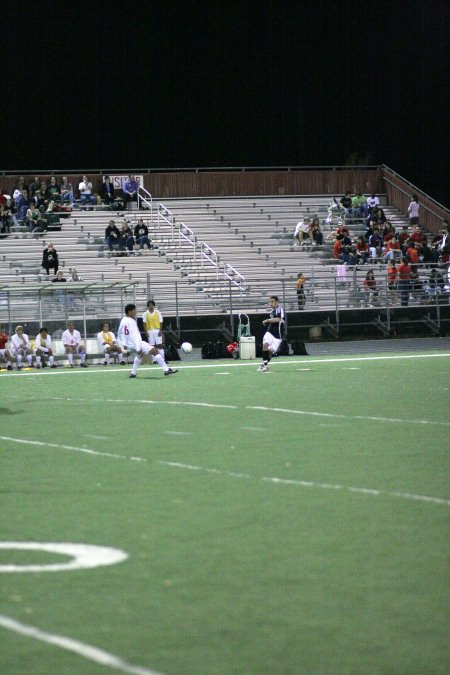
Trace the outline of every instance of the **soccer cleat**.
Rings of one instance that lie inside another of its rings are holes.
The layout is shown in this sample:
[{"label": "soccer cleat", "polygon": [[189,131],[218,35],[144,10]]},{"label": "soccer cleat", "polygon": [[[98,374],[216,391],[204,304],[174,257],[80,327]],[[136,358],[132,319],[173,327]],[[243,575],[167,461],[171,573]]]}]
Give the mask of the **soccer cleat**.
[{"label": "soccer cleat", "polygon": [[7,369],[9,371],[13,370],[13,368],[10,364],[9,366],[8,364]]},{"label": "soccer cleat", "polygon": [[80,362],[80,367],[86,368],[87,367],[87,363],[86,362],[82,362],[81,364]]},{"label": "soccer cleat", "polygon": [[126,365],[126,363],[123,359],[121,362],[120,360],[120,365]]},{"label": "soccer cleat", "polygon": [[261,372],[267,372],[269,370],[269,366],[265,364],[263,364],[259,366],[258,371]]},{"label": "soccer cleat", "polygon": [[103,366],[107,366],[108,365],[106,361],[104,361],[103,364]]},{"label": "soccer cleat", "polygon": [[49,367],[54,369],[57,368],[57,365],[55,364],[53,364]]},{"label": "soccer cleat", "polygon": [[177,373],[178,371],[178,369],[174,369],[170,368],[168,370],[164,372],[165,377],[166,376]]},{"label": "soccer cleat", "polygon": [[40,369],[41,368],[41,364],[36,364],[36,369]]},{"label": "soccer cleat", "polygon": [[130,374],[130,376],[128,377],[132,378],[136,378],[136,375],[134,374]]}]

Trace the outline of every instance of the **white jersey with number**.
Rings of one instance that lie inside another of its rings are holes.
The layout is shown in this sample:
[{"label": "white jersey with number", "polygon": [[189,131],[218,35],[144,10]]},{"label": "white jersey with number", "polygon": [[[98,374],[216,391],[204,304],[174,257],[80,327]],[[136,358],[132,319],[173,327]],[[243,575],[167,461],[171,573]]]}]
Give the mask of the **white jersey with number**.
[{"label": "white jersey with number", "polygon": [[73,333],[68,329],[63,332],[61,340],[63,345],[75,346],[79,344],[81,340],[81,336],[78,330],[73,329]]},{"label": "white jersey with number", "polygon": [[118,340],[120,344],[128,348],[137,352],[141,351],[142,347],[142,339],[135,319],[131,317],[126,316],[122,318],[118,331]]}]

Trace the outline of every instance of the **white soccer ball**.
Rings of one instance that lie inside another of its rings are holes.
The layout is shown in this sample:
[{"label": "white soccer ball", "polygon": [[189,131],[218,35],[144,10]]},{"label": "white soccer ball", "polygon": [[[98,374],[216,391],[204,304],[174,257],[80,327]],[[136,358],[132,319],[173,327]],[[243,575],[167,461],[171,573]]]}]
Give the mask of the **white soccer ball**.
[{"label": "white soccer ball", "polygon": [[181,349],[183,353],[191,353],[193,348],[191,343],[187,342],[183,342],[181,345]]}]

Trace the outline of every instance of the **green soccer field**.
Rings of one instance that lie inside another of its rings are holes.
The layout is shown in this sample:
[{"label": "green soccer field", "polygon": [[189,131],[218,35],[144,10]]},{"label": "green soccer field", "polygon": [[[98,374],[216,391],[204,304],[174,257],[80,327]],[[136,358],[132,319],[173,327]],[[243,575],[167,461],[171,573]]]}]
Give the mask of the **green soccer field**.
[{"label": "green soccer field", "polygon": [[[1,406],[0,668],[1,675],[97,675],[110,672],[177,675],[276,674],[436,674],[449,672],[447,543],[449,530],[448,458],[448,352],[431,352],[274,359],[269,373],[256,372],[257,362],[183,362],[177,375],[165,379],[159,366],[140,367],[137,380],[129,380],[129,369],[97,368],[0,374]],[[74,548],[45,550],[44,543],[109,547],[123,552],[122,561],[102,565],[93,553],[87,568]],[[33,550],[22,550],[25,542],[37,543]]]}]

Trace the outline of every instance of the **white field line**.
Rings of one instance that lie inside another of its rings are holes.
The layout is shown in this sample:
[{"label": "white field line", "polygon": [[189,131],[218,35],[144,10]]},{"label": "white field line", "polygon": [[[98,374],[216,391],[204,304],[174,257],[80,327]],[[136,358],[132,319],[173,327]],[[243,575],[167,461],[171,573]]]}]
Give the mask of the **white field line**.
[{"label": "white field line", "polygon": [[15,633],[55,646],[74,653],[84,658],[110,668],[132,675],[162,675],[161,673],[134,665],[127,662],[121,658],[103,650],[67,637],[43,631],[36,627],[24,624],[4,615],[0,614],[0,626]]},{"label": "white field line", "polygon": [[158,460],[158,464],[169,467],[212,474],[228,476],[236,478],[253,480],[282,485],[302,487],[307,487],[363,494],[373,496],[384,496],[428,502],[443,505],[450,506],[450,500],[439,498],[400,492],[390,492],[374,489],[348,486],[292,479],[285,479],[277,477],[255,477],[248,474],[233,472],[226,470],[221,470],[213,468],[209,468],[177,462]]},{"label": "white field line", "polygon": [[[386,423],[430,425],[435,426],[450,426],[450,422],[426,420],[379,417],[375,416],[351,415],[313,411],[278,408],[262,406],[245,406],[241,407],[230,404],[216,404],[203,402],[183,401],[168,401],[144,399],[119,399],[89,398],[89,402],[124,404],[128,405],[132,404],[167,405],[172,405],[198,407],[216,409],[239,410],[249,410],[297,415],[340,419],[347,420],[362,420]],[[85,399],[69,397],[46,397],[46,400],[52,400],[74,402],[85,402]]]},{"label": "white field line", "polygon": [[[192,465],[176,462],[171,462],[158,460],[157,464],[166,465],[170,467],[186,469],[193,471],[198,471],[206,473],[224,475],[238,478],[242,478],[289,485],[294,485],[339,490],[346,490],[352,492],[358,492],[366,494],[385,495],[435,503],[450,505],[450,501],[444,499],[398,492],[384,492],[367,488],[351,487],[330,484],[279,478],[275,477],[264,477],[259,479],[247,474]],[[69,450],[116,459],[120,459],[143,462],[149,462],[146,458],[134,456],[129,457],[92,450],[90,449],[31,440],[0,436],[0,440],[4,440],[21,444],[64,449]]]},{"label": "white field line", "polygon": [[[288,361],[278,358],[273,362],[277,365],[301,365],[373,361],[420,359],[450,357],[450,353],[444,352],[421,354],[412,353],[408,354],[373,356],[355,357],[319,358],[312,358],[304,357],[301,359],[293,359],[291,356]],[[57,376],[71,374],[69,375],[105,374],[124,372],[124,370],[117,367],[112,367],[107,369],[91,366],[90,368],[84,369],[79,368],[71,369],[52,370],[51,372],[37,371],[24,373],[18,372],[5,372],[0,374],[1,378],[14,377],[42,377]],[[177,364],[177,369],[182,370],[208,368],[224,368],[224,363],[213,363],[209,364],[198,363],[191,365]],[[250,367],[255,368],[259,364],[259,360],[252,360],[248,362],[241,362],[227,363],[226,368],[235,368]],[[139,372],[148,370],[156,372],[154,368],[141,366]]]},{"label": "white field line", "polygon": [[0,436],[0,440],[21,444],[60,449],[69,450],[87,454],[101,456],[116,459],[121,459],[135,461],[147,461],[145,458],[132,456],[130,457],[112,453],[98,451],[87,448],[66,445],[40,441],[29,439],[23,439],[6,436]]}]

